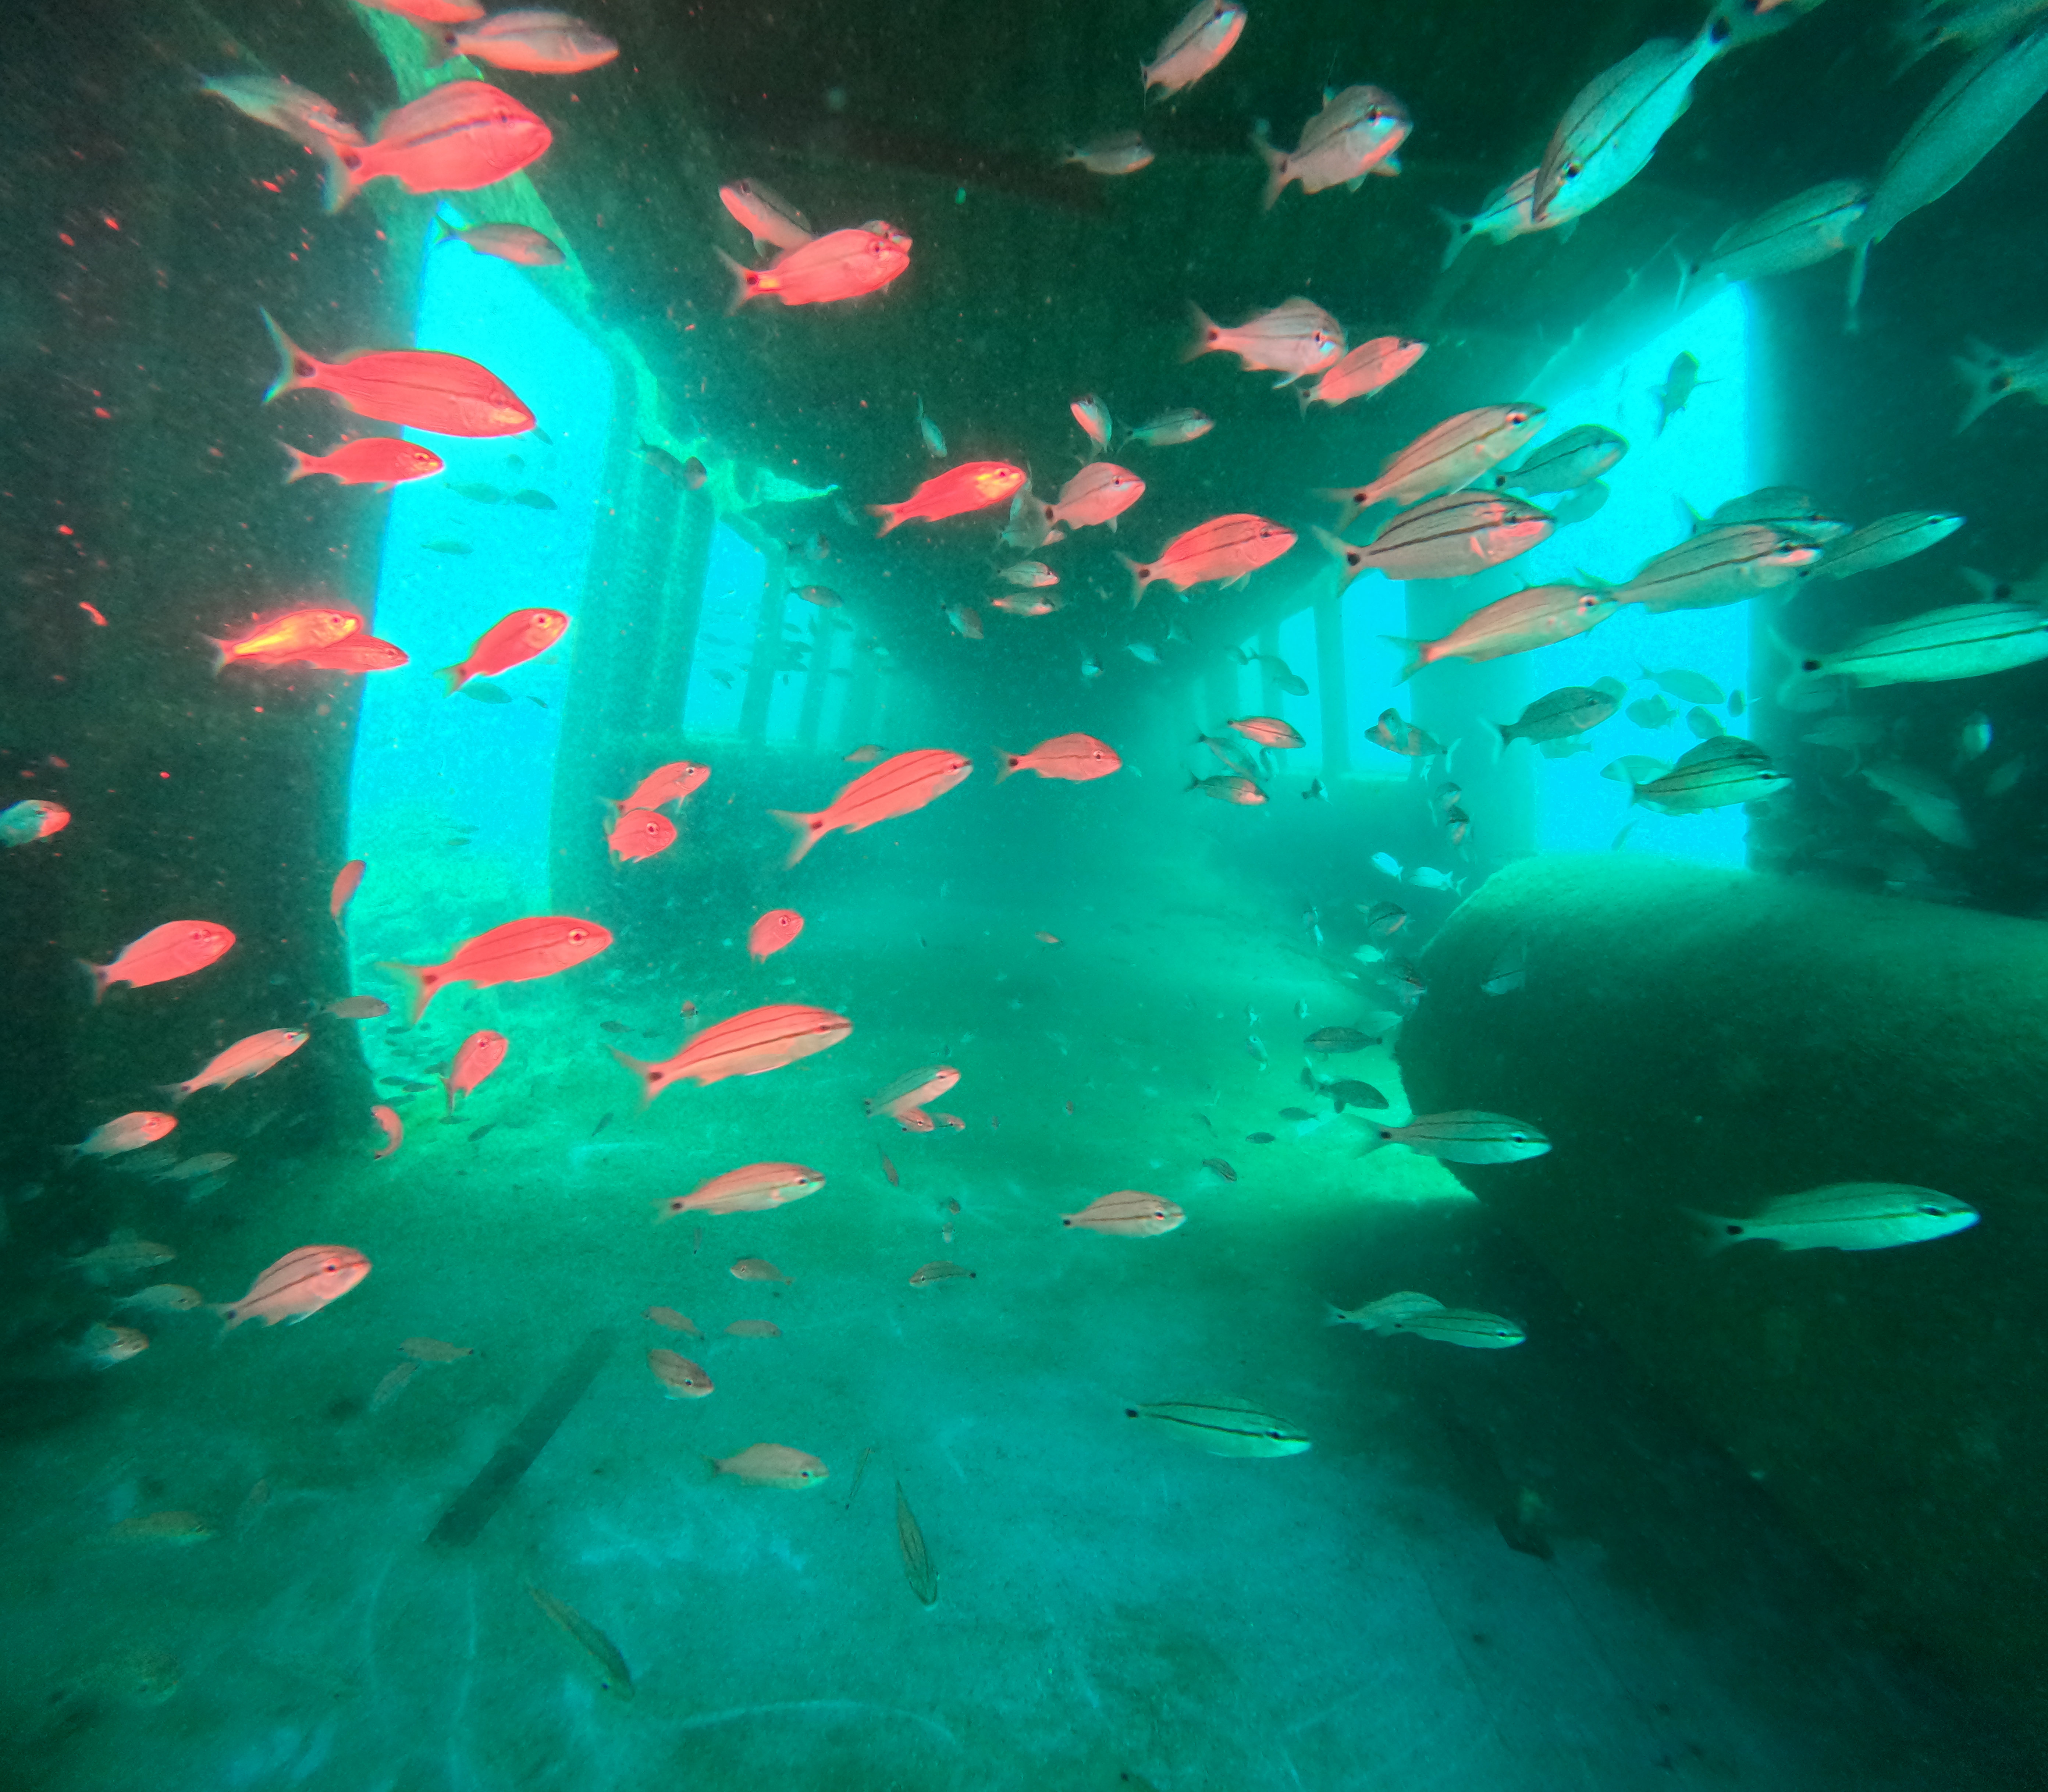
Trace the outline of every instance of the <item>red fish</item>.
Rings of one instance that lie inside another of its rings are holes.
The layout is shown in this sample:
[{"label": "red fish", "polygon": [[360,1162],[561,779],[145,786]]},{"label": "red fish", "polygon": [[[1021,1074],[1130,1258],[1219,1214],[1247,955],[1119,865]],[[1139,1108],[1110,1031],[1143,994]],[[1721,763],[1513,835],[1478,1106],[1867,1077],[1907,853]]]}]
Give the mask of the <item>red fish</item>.
[{"label": "red fish", "polygon": [[306,1044],[310,1034],[302,1029],[273,1029],[250,1035],[215,1055],[193,1076],[184,1082],[164,1086],[175,1104],[204,1088],[227,1088],[242,1080],[262,1074]]},{"label": "red fish", "polygon": [[500,1067],[510,1046],[506,1037],[488,1029],[473,1033],[458,1047],[448,1071],[440,1074],[444,1084],[448,1115],[452,1116],[460,1100],[471,1093]]},{"label": "red fish", "polygon": [[292,1251],[264,1270],[239,1301],[213,1306],[226,1321],[223,1330],[231,1330],[249,1320],[261,1318],[266,1325],[299,1322],[355,1286],[370,1272],[370,1259],[349,1247],[317,1244]]},{"label": "red fish", "polygon": [[217,652],[214,669],[216,673],[233,663],[279,663],[298,657],[301,654],[328,647],[361,630],[363,619],[353,612],[332,609],[305,608],[289,611],[254,626],[243,634],[229,640],[204,637]]},{"label": "red fish", "polygon": [[560,12],[522,10],[497,13],[481,21],[430,35],[428,60],[435,65],[454,56],[464,56],[502,69],[542,74],[566,74],[588,71],[617,58],[619,45],[581,21]]},{"label": "red fish", "polygon": [[774,297],[787,306],[829,302],[858,297],[879,289],[900,276],[909,266],[912,239],[885,223],[833,231],[783,252],[766,269],[749,269],[720,250],[717,253],[738,281],[732,309],[756,297]]},{"label": "red fish", "polygon": [[894,755],[844,786],[824,811],[809,813],[769,811],[796,836],[785,865],[796,865],[824,835],[838,828],[853,832],[922,808],[970,776],[973,763],[963,755],[942,750],[917,750]]},{"label": "red fish", "polygon": [[462,944],[446,962],[429,966],[386,960],[378,967],[412,982],[411,1022],[416,1025],[436,995],[452,983],[467,982],[479,988],[554,976],[603,952],[614,942],[611,932],[595,922],[568,917],[546,916],[525,918],[498,926]]},{"label": "red fish", "polygon": [[869,513],[884,518],[879,534],[885,535],[906,521],[943,519],[1007,502],[1028,481],[1025,469],[999,460],[964,463],[919,484],[908,498],[894,505],[868,506]]},{"label": "red fish", "polygon": [[641,1061],[614,1049],[614,1057],[643,1080],[643,1107],[673,1082],[692,1080],[703,1087],[731,1076],[760,1075],[830,1048],[850,1035],[853,1024],[844,1017],[822,1008],[792,1004],[761,1006],[705,1028],[693,1036],[677,1055],[664,1061]]},{"label": "red fish", "polygon": [[966,1130],[964,1121],[956,1115],[941,1111],[933,1114],[931,1117],[937,1124],[952,1130],[963,1131]]},{"label": "red fish", "polygon": [[492,676],[536,657],[558,642],[568,626],[571,619],[560,611],[538,609],[514,611],[497,623],[477,641],[464,661],[441,669],[437,675],[447,680],[450,694],[475,677]]},{"label": "red fish", "polygon": [[1142,600],[1145,588],[1151,581],[1163,581],[1180,590],[1215,580],[1234,585],[1248,578],[1250,573],[1290,551],[1297,539],[1294,532],[1281,524],[1249,514],[1232,514],[1211,519],[1173,539],[1151,564],[1142,565],[1126,559],[1123,561],[1134,580],[1134,604]]},{"label": "red fish", "polygon": [[1398,379],[1428,351],[1426,343],[1386,336],[1360,344],[1326,369],[1313,387],[1301,390],[1301,406],[1305,413],[1309,404],[1318,401],[1336,406],[1357,397],[1372,395]]},{"label": "red fish", "polygon": [[902,1131],[910,1134],[928,1134],[934,1131],[936,1123],[933,1116],[921,1107],[905,1107],[891,1116],[896,1119]]},{"label": "red fish", "polygon": [[355,414],[439,433],[465,437],[489,437],[521,433],[533,427],[535,416],[510,389],[482,364],[462,356],[438,351],[412,350],[358,350],[333,363],[323,363],[293,343],[266,310],[261,313],[280,357],[279,373],[264,397],[266,404],[289,392],[304,390],[325,392]]},{"label": "red fish", "polygon": [[115,960],[107,964],[83,964],[93,977],[95,1004],[114,985],[125,983],[138,988],[165,982],[195,972],[218,960],[235,944],[235,935],[224,925],[201,921],[183,920],[164,923],[125,947]]},{"label": "red fish", "polygon": [[616,805],[620,809],[656,809],[669,802],[682,803],[705,782],[712,773],[709,766],[681,760],[659,766],[643,777],[630,795]]},{"label": "red fish", "polygon": [[359,859],[349,860],[336,875],[330,890],[330,913],[339,929],[346,934],[344,913],[360,885],[367,870],[367,861]]},{"label": "red fish", "polygon": [[677,830],[668,817],[650,810],[629,809],[621,812],[606,836],[611,862],[615,865],[640,861],[661,853],[676,841]]},{"label": "red fish", "polygon": [[358,3],[422,24],[456,24],[469,22],[483,17],[485,9],[479,0],[358,0]]},{"label": "red fish", "polygon": [[1346,346],[1343,327],[1327,311],[1308,300],[1297,297],[1235,327],[1219,326],[1197,307],[1190,307],[1197,336],[1182,358],[1190,359],[1210,352],[1235,353],[1246,370],[1274,370],[1283,376],[1276,384],[1285,385],[1310,374],[1321,374],[1344,355]]},{"label": "red fish", "polygon": [[397,483],[432,475],[444,469],[443,459],[425,446],[395,437],[374,436],[345,442],[325,456],[313,456],[288,443],[281,444],[293,463],[284,483],[289,484],[318,474],[332,476],[344,485],[369,484],[386,491]]},{"label": "red fish", "polygon": [[328,139],[320,148],[328,164],[325,205],[329,213],[341,211],[363,186],[378,177],[394,177],[411,194],[469,190],[492,184],[535,161],[549,148],[553,135],[545,122],[508,94],[482,80],[460,80],[438,86],[387,115],[372,142],[361,145]]},{"label": "red fish", "polygon": [[348,673],[366,673],[396,669],[409,663],[409,655],[394,643],[359,632],[330,646],[292,656],[292,661],[319,669]]},{"label": "red fish", "polygon": [[371,1117],[381,1131],[386,1141],[384,1147],[373,1154],[373,1160],[381,1160],[394,1154],[403,1144],[404,1130],[402,1122],[394,1109],[385,1104],[376,1104],[371,1109]]},{"label": "red fish", "polygon": [[766,959],[792,943],[806,925],[801,914],[792,910],[778,909],[764,913],[754,924],[748,935],[749,954],[756,964],[765,962]]},{"label": "red fish", "polygon": [[1057,736],[1042,742],[1024,754],[1000,753],[1002,766],[997,774],[997,782],[1020,770],[1031,770],[1043,778],[1076,782],[1090,781],[1114,774],[1123,765],[1119,755],[1105,743],[1081,732]]}]

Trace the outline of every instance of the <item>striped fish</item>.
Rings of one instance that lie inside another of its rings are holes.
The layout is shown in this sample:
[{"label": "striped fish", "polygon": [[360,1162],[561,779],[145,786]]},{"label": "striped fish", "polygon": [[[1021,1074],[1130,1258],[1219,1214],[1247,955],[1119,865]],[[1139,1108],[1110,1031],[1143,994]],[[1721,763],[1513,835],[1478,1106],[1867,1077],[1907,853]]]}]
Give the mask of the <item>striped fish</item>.
[{"label": "striped fish", "polygon": [[1365,1147],[1369,1151],[1387,1143],[1404,1143],[1414,1150],[1449,1162],[1480,1165],[1499,1164],[1528,1159],[1550,1152],[1551,1142],[1535,1127],[1511,1117],[1480,1111],[1453,1111],[1417,1117],[1405,1126],[1377,1125],[1371,1128],[1375,1140]]},{"label": "striped fish", "polygon": [[1790,580],[1802,568],[1819,560],[1822,549],[1810,539],[1763,524],[1736,523],[1706,529],[1647,563],[1629,581],[1611,593],[1618,603],[1641,603],[1649,613],[1717,607],[1737,602]]},{"label": "striped fish", "polygon": [[1931,547],[1963,526],[1967,520],[1959,514],[1927,512],[1896,513],[1859,528],[1844,539],[1830,545],[1812,576],[1844,578],[1896,563]]},{"label": "striped fish", "polygon": [[920,1068],[902,1075],[863,1103],[864,1111],[870,1118],[879,1115],[900,1116],[948,1092],[960,1080],[960,1072],[954,1067],[941,1065]]},{"label": "striped fish", "polygon": [[401,961],[380,961],[378,968],[410,983],[413,988],[409,1022],[417,1024],[436,994],[450,984],[466,981],[479,988],[557,975],[607,949],[614,939],[610,931],[596,923],[569,916],[529,917],[494,928],[461,944],[446,962],[424,966]]},{"label": "striped fish", "polygon": [[1863,631],[1848,646],[1833,654],[1809,656],[1801,661],[1798,677],[1806,681],[1844,676],[1859,686],[1941,681],[1985,675],[2048,658],[2048,612],[2026,603],[1988,603],[1949,607]]},{"label": "striped fish", "polygon": [[1687,107],[1696,76],[1730,43],[1732,29],[1725,18],[1713,18],[1694,41],[1655,38],[1589,83],[1573,101],[1546,148],[1532,195],[1532,217],[1538,224],[1552,221],[1557,214],[1581,216],[1626,186],[1647,165],[1662,138]]},{"label": "striped fish", "polygon": [[623,1701],[631,1701],[634,1690],[630,1670],[618,1649],[607,1636],[564,1602],[537,1586],[529,1584],[527,1590],[542,1613],[582,1650],[595,1671],[599,1688]]},{"label": "striped fish", "polygon": [[1554,440],[1531,452],[1515,468],[1497,474],[1488,483],[1493,488],[1546,495],[1573,491],[1601,477],[1627,454],[1630,445],[1625,438],[1601,425],[1584,425],[1566,430]]},{"label": "striped fish", "polygon": [[231,1330],[248,1320],[261,1318],[266,1325],[301,1321],[358,1285],[371,1270],[370,1261],[358,1251],[339,1246],[317,1245],[299,1248],[277,1260],[258,1275],[246,1294],[238,1302],[212,1305],[225,1321],[223,1330]]},{"label": "striped fish", "polygon": [[794,866],[830,831],[855,832],[921,809],[962,782],[972,772],[972,762],[961,754],[943,750],[917,750],[894,755],[844,785],[824,810],[809,813],[770,810],[795,836],[785,865]]},{"label": "striped fish", "polygon": [[696,1033],[673,1058],[657,1061],[640,1061],[613,1048],[614,1057],[643,1080],[643,1107],[672,1083],[692,1080],[704,1087],[730,1076],[760,1075],[830,1048],[851,1034],[853,1023],[844,1017],[822,1008],[793,1004],[773,1004],[751,1010]]},{"label": "striped fish", "polygon": [[1812,187],[1724,232],[1704,260],[1689,269],[1688,280],[1718,280],[1735,282],[1798,270],[1825,260],[1846,249],[1868,209],[1872,189],[1865,181],[1852,179],[1829,181]]},{"label": "striped fish", "polygon": [[1212,1395],[1203,1398],[1154,1402],[1126,1408],[1126,1416],[1144,1420],[1188,1444],[1213,1455],[1241,1457],[1277,1457],[1301,1453],[1312,1448],[1311,1441],[1292,1426],[1248,1402],[1230,1396]]},{"label": "striped fish", "polygon": [[824,1186],[826,1180],[821,1173],[802,1166],[784,1162],[758,1162],[725,1173],[704,1181],[686,1195],[672,1197],[663,1202],[657,1216],[658,1220],[692,1211],[723,1214],[771,1209],[815,1193]]},{"label": "striped fish", "polygon": [[1960,70],[1910,127],[1885,166],[1856,233],[1859,241],[1849,292],[1852,310],[1860,297],[1868,250],[1911,213],[1938,200],[1965,179],[2048,91],[2048,22],[1988,43]]},{"label": "striped fish", "polygon": [[1428,500],[1390,519],[1369,545],[1354,545],[1320,529],[1317,537],[1341,564],[1340,591],[1363,571],[1375,570],[1396,580],[1421,580],[1466,576],[1504,563],[1535,547],[1556,530],[1553,515],[1511,495],[1460,491]]},{"label": "striped fish", "polygon": [[921,1530],[898,1482],[897,1488],[896,1519],[898,1539],[907,1581],[921,1604],[928,1608],[936,1605],[938,1596],[937,1577]]},{"label": "striped fish", "polygon": [[1162,549],[1153,562],[1141,564],[1119,555],[1131,579],[1135,607],[1151,582],[1163,581],[1181,592],[1198,584],[1216,581],[1234,586],[1248,579],[1250,573],[1290,551],[1298,537],[1279,522],[1249,513],[1232,513],[1211,518],[1177,536]]},{"label": "striped fish", "polygon": [[1385,500],[1408,506],[1439,492],[1460,489],[1526,444],[1541,430],[1547,413],[1542,406],[1526,403],[1482,407],[1445,419],[1383,462],[1378,478],[1356,488],[1328,491],[1324,495],[1345,506],[1337,526],[1341,529],[1362,512]]}]

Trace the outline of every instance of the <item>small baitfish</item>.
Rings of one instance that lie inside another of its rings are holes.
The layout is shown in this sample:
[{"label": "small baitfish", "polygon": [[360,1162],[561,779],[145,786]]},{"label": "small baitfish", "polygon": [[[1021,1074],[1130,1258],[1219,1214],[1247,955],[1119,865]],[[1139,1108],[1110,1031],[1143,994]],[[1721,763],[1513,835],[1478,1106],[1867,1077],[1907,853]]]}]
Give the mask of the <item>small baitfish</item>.
[{"label": "small baitfish", "polygon": [[1480,1111],[1454,1111],[1418,1117],[1405,1126],[1373,1125],[1374,1140],[1365,1147],[1369,1151],[1390,1143],[1402,1143],[1422,1154],[1450,1162],[1477,1165],[1501,1164],[1526,1160],[1548,1153],[1553,1147],[1546,1136],[1528,1123],[1511,1117]]},{"label": "small baitfish", "polygon": [[539,1610],[567,1637],[581,1650],[595,1673],[599,1689],[623,1701],[630,1701],[634,1695],[630,1671],[621,1653],[606,1635],[562,1600],[530,1584],[527,1589]]},{"label": "small baitfish", "polygon": [[1767,1240],[1787,1251],[1820,1248],[1864,1251],[1930,1241],[1969,1228],[1980,1218],[1978,1212],[1956,1197],[1914,1185],[1881,1183],[1852,1183],[1831,1185],[1775,1198],[1748,1219],[1732,1218],[1685,1209],[1705,1230],[1705,1248],[1713,1253],[1743,1242]]},{"label": "small baitfish", "polygon": [[1127,1417],[1142,1419],[1195,1448],[1216,1456],[1262,1458],[1296,1455],[1312,1448],[1311,1441],[1294,1427],[1249,1402],[1230,1396],[1214,1395],[1201,1398],[1153,1402],[1125,1408]]}]

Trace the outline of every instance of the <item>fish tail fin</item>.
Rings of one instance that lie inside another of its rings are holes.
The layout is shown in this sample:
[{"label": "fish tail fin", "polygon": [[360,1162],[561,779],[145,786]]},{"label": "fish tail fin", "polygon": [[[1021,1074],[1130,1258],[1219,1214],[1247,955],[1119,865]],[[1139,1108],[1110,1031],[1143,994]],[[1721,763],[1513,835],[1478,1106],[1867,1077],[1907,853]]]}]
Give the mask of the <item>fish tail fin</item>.
[{"label": "fish tail fin", "polygon": [[1196,333],[1194,339],[1181,351],[1181,359],[1185,362],[1210,351],[1217,346],[1216,339],[1221,333],[1218,326],[1198,306],[1190,303],[1187,308]]},{"label": "fish tail fin", "polygon": [[1332,1303],[1325,1302],[1325,1325],[1335,1325],[1352,1322],[1346,1314]]},{"label": "fish tail fin", "polygon": [[1868,260],[1872,242],[1868,238],[1856,245],[1851,260],[1847,288],[1844,334],[1856,335],[1860,332],[1860,306],[1866,279]]},{"label": "fish tail fin", "polygon": [[2000,375],[2008,372],[2003,356],[1976,339],[1966,339],[1967,356],[1952,357],[1952,365],[1971,389],[1970,399],[1953,432],[1959,436],[2002,398],[2020,388],[2008,378],[2003,386],[1995,385]]},{"label": "fish tail fin", "polygon": [[196,1085],[189,1082],[156,1085],[159,1092],[169,1097],[173,1107],[179,1106],[186,1097],[193,1092]]},{"label": "fish tail fin", "polygon": [[1388,635],[1381,638],[1407,657],[1397,674],[1397,682],[1406,681],[1427,662],[1422,650],[1429,644],[1419,640]]},{"label": "fish tail fin", "polygon": [[1131,578],[1132,607],[1136,608],[1142,602],[1148,578],[1146,568],[1119,553],[1115,556]]},{"label": "fish tail fin", "polygon": [[85,974],[90,984],[91,1003],[95,1007],[99,1004],[110,985],[109,967],[94,964],[81,958],[74,961]]},{"label": "fish tail fin", "polygon": [[892,505],[870,505],[867,508],[868,514],[883,518],[882,526],[877,533],[877,537],[885,536],[896,527],[902,519],[898,515],[899,506]]},{"label": "fish tail fin", "polygon": [[666,1065],[660,1062],[638,1060],[616,1048],[609,1048],[615,1059],[638,1077],[642,1085],[642,1108],[647,1107],[673,1079]]},{"label": "fish tail fin", "polygon": [[320,364],[287,336],[266,308],[259,306],[259,312],[279,359],[279,370],[262,401],[266,404],[286,394],[309,386],[320,370]]},{"label": "fish tail fin", "polygon": [[1254,130],[1250,142],[1265,164],[1268,173],[1262,199],[1262,209],[1270,211],[1290,179],[1286,171],[1287,157],[1270,141],[1263,128]]},{"label": "fish tail fin", "polygon": [[1702,1255],[1714,1255],[1742,1240],[1740,1223],[1686,1207],[1679,1210],[1697,1229],[1697,1243]]},{"label": "fish tail fin", "polygon": [[1023,766],[1025,755],[998,750],[998,756],[1001,764],[995,781],[999,784],[1020,770]]},{"label": "fish tail fin", "polygon": [[401,961],[378,961],[378,968],[407,984],[410,1009],[408,1024],[417,1025],[430,1003],[442,986],[441,967],[417,965]]},{"label": "fish tail fin", "polygon": [[289,443],[279,442],[289,458],[290,464],[283,481],[286,486],[312,475],[316,470],[309,464],[313,457],[305,452]]},{"label": "fish tail fin", "polygon": [[324,164],[322,195],[324,211],[334,215],[345,208],[366,181],[362,172],[361,145],[338,142],[322,134],[315,151]]},{"label": "fish tail fin", "polygon": [[748,268],[720,249],[715,251],[735,277],[736,283],[735,292],[727,308],[727,315],[734,313],[760,292],[758,271]]},{"label": "fish tail fin", "polygon": [[1340,591],[1345,589],[1365,567],[1364,550],[1357,545],[1347,542],[1330,531],[1316,526],[1312,531],[1318,542],[1341,564],[1342,569]]},{"label": "fish tail fin", "polygon": [[432,246],[438,248],[452,240],[459,240],[462,233],[448,223],[446,219],[437,215],[434,220],[440,234],[436,236]]},{"label": "fish tail fin", "polygon": [[824,812],[803,813],[770,809],[768,813],[790,831],[793,839],[785,861],[785,868],[797,864],[827,832]]},{"label": "fish tail fin", "polygon": [[1455,214],[1442,208],[1432,207],[1436,216],[1449,228],[1450,235],[1442,255],[1440,270],[1449,270],[1476,235],[1476,219]]},{"label": "fish tail fin", "polygon": [[446,26],[415,21],[419,25],[426,65],[430,68],[438,68],[459,53],[455,45],[455,33]]},{"label": "fish tail fin", "polygon": [[436,669],[435,676],[446,681],[444,694],[452,694],[469,681],[470,674],[465,664],[459,663],[450,666]]}]

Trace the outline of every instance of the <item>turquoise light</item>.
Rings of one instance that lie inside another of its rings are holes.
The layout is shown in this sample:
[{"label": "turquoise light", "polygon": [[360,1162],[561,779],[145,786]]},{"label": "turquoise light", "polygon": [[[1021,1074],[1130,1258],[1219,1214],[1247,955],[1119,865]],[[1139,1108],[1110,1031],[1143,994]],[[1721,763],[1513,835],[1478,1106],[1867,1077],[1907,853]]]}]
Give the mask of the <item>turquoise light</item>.
[{"label": "turquoise light", "polygon": [[[350,801],[350,851],[370,868],[351,917],[351,937],[360,960],[410,959],[522,913],[545,912],[550,785],[585,568],[596,520],[612,394],[612,373],[604,357],[516,267],[452,243],[427,251],[417,314],[415,346],[464,354],[488,366],[532,408],[544,432],[482,440],[420,435],[448,464],[444,474],[398,488],[390,498],[373,628],[412,656],[409,667],[366,677]],[[507,612],[525,605],[564,609],[573,621],[561,646],[491,681],[512,699],[497,704],[447,694],[434,669],[461,661],[476,638]],[[455,483],[488,485],[503,495],[496,503],[477,502],[449,489]],[[550,510],[511,501],[517,491],[543,492],[557,506]],[[427,542],[464,543],[467,555],[431,551]]]}]

